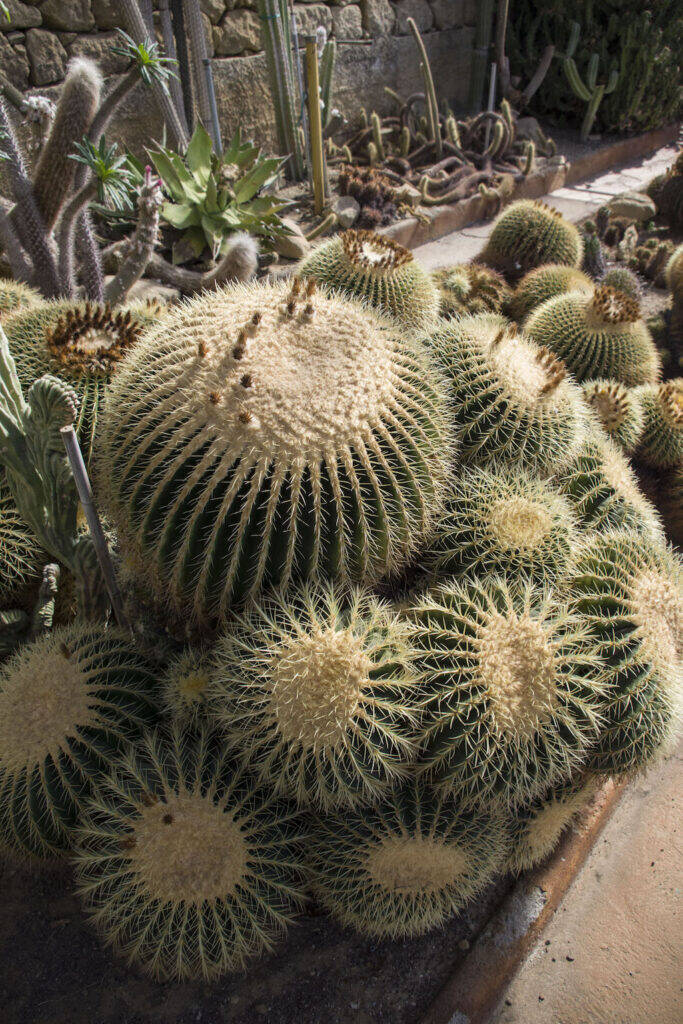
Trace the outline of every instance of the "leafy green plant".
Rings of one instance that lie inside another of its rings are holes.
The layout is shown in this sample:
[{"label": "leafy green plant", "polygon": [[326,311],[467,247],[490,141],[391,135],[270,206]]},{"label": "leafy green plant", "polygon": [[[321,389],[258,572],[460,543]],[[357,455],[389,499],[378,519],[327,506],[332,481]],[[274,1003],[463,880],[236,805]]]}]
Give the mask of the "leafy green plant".
[{"label": "leafy green plant", "polygon": [[[247,142],[243,144],[239,128],[223,154],[214,153],[212,139],[199,123],[184,157],[170,149],[161,146],[148,152],[169,199],[161,209],[162,219],[180,232],[196,258],[208,248],[215,259],[224,253],[229,236],[238,231],[246,231],[268,242],[289,233],[278,215],[283,206],[277,197],[262,193],[276,178],[283,162],[278,158],[262,158],[259,147]],[[129,162],[135,166],[134,158],[129,157]]]}]

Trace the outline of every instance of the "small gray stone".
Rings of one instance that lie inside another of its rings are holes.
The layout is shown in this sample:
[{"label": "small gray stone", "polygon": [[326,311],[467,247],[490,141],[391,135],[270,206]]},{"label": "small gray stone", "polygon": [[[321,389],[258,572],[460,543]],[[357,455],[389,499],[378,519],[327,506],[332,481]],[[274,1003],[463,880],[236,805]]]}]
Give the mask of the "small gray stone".
[{"label": "small gray stone", "polygon": [[311,243],[307,240],[298,224],[292,219],[288,217],[282,217],[282,222],[289,228],[292,234],[276,239],[273,248],[276,253],[284,258],[293,259],[300,259],[306,256],[309,252],[311,248]]},{"label": "small gray stone", "polygon": [[363,11],[363,26],[368,35],[374,38],[379,36],[388,35],[392,33],[396,20],[395,6],[387,0],[365,0]]},{"label": "small gray stone", "polygon": [[344,229],[350,228],[356,221],[360,213],[360,205],[352,196],[341,196],[336,199],[331,208],[336,215],[338,220],[339,226]]},{"label": "small gray stone", "polygon": [[310,3],[305,5],[299,4],[295,4],[293,9],[297,20],[297,24],[300,37],[305,36],[315,35],[318,27],[323,26],[329,35],[332,28],[332,15],[330,10],[325,4],[319,3]]},{"label": "small gray stone", "polygon": [[222,0],[200,0],[200,6],[203,13],[207,15],[210,20],[213,24],[217,24],[225,12],[228,5]]},{"label": "small gray stone", "polygon": [[245,10],[227,11],[220,24],[213,27],[213,42],[216,55],[221,56],[230,56],[240,54],[245,51],[258,52],[261,48],[261,38],[260,23],[258,17],[254,12]]},{"label": "small gray stone", "polygon": [[463,0],[431,0],[431,5],[434,18],[435,28],[441,30],[447,30],[464,24],[464,4]]},{"label": "small gray stone", "polygon": [[118,0],[91,0],[92,13],[94,17],[97,27],[104,30],[108,30],[120,27],[125,27],[123,21]]},{"label": "small gray stone", "polygon": [[434,23],[434,16],[427,0],[399,0],[395,5],[397,18],[394,31],[400,35],[408,34],[410,30],[406,20],[410,17],[414,20],[418,29],[421,33],[429,31]]},{"label": "small gray stone", "polygon": [[0,11],[0,32],[10,32],[21,29],[35,27],[41,25],[42,20],[40,12],[36,6],[31,5],[24,3],[19,0],[3,0],[9,14],[9,19],[4,12]]},{"label": "small gray stone", "polygon": [[57,37],[54,33],[40,29],[31,29],[27,31],[26,46],[31,69],[31,75],[32,83],[38,86],[48,85],[60,81],[64,76],[67,59],[67,53]]},{"label": "small gray stone", "polygon": [[121,39],[118,33],[113,31],[83,35],[77,35],[72,43],[67,47],[69,56],[80,56],[87,57],[93,60],[104,75],[117,74],[126,70],[131,63],[127,58],[112,52],[113,48],[121,44]]},{"label": "small gray stone", "polygon": [[45,27],[69,31],[89,31],[95,27],[95,22],[91,8],[90,0],[44,0],[41,7],[42,20]]},{"label": "small gray stone", "polygon": [[21,45],[12,46],[6,38],[4,34],[0,33],[0,66],[10,83],[19,89],[25,90],[29,83],[29,64],[25,47]]},{"label": "small gray stone", "polygon": [[360,5],[351,5],[332,10],[332,17],[334,36],[338,39],[352,39],[361,38],[363,34],[362,18]]},{"label": "small gray stone", "polygon": [[634,222],[642,222],[650,220],[657,214],[656,206],[652,199],[646,194],[638,192],[627,192],[612,199],[608,204],[610,212],[614,216],[627,219]]}]

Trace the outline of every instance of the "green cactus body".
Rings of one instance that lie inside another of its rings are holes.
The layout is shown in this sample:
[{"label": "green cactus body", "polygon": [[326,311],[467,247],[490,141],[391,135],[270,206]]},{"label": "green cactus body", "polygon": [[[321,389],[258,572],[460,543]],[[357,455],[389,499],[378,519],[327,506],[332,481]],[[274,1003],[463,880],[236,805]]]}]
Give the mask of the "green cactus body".
[{"label": "green cactus body", "polygon": [[643,431],[644,421],[642,405],[635,389],[630,389],[618,382],[609,380],[596,380],[587,382],[582,386],[586,401],[597,417],[601,426],[611,440],[617,444],[628,455],[635,450]]},{"label": "green cactus body", "polygon": [[584,527],[600,531],[622,528],[635,531],[661,543],[665,537],[657,511],[642,493],[630,464],[620,448],[606,436],[594,429],[588,431],[571,463],[554,477],[555,484],[573,505],[580,522]]},{"label": "green cactus body", "polygon": [[608,686],[600,705],[604,723],[590,761],[591,769],[609,774],[618,774],[643,768],[664,748],[675,733],[680,706],[683,671],[683,597],[680,560],[669,550],[644,538],[625,531],[613,531],[592,537],[578,551],[566,586],[574,607],[587,619],[608,671]]},{"label": "green cactus body", "polygon": [[214,621],[232,605],[265,587],[316,576],[346,581],[375,579],[402,566],[432,529],[442,504],[450,454],[450,427],[442,383],[421,343],[400,338],[394,326],[354,302],[316,292],[314,282],[238,285],[204,295],[168,313],[159,329],[148,331],[117,372],[111,385],[100,445],[99,474],[106,504],[134,572],[185,620]]},{"label": "green cactus body", "polygon": [[0,604],[7,608],[19,598],[27,583],[37,579],[47,558],[32,532],[22,519],[5,478],[4,473],[0,470]]},{"label": "green cactus body", "polygon": [[394,781],[407,774],[416,754],[419,699],[423,696],[407,640],[408,626],[375,597],[355,591],[346,602],[329,587],[289,592],[251,607],[219,641],[214,654],[214,683],[211,688],[211,710],[229,741],[264,782],[303,805],[316,804],[326,809],[376,801]]},{"label": "green cactus body", "polygon": [[80,403],[79,418],[76,426],[86,459],[91,454],[104,395],[112,372],[124,354],[136,341],[145,327],[159,318],[154,309],[116,310],[104,305],[57,300],[19,311],[8,317],[3,324],[22,385],[26,389],[39,377],[47,373],[57,374],[75,388]]},{"label": "green cactus body", "polygon": [[334,289],[362,300],[406,329],[419,333],[426,332],[433,324],[439,312],[439,295],[427,272],[415,261],[411,252],[392,240],[367,230],[349,230],[318,246],[300,266],[301,277],[309,277]]},{"label": "green cactus body", "polygon": [[598,287],[592,295],[573,293],[558,296],[548,301],[534,311],[526,322],[525,329],[534,340],[556,354],[579,381],[603,378],[619,381],[630,386],[657,381],[661,370],[660,358],[647,328],[640,318],[640,310],[637,302],[624,294],[607,287]]},{"label": "green cactus body", "polygon": [[519,200],[510,205],[498,216],[481,257],[482,262],[508,275],[518,276],[544,264],[560,264],[580,268],[583,255],[583,243],[579,231],[556,211],[542,203],[530,200]]},{"label": "green cactus body", "polygon": [[362,933],[382,938],[399,938],[418,935],[442,924],[473,899],[497,873],[507,850],[506,836],[498,818],[483,808],[471,816],[462,813],[449,799],[445,800],[417,783],[397,787],[389,798],[375,808],[326,817],[316,822],[309,846],[317,899],[336,919]]},{"label": "green cactus body", "polygon": [[183,726],[193,725],[203,719],[208,712],[208,696],[213,676],[213,667],[207,651],[201,649],[187,648],[171,659],[159,679],[161,707],[171,721],[176,722]]},{"label": "green cactus body", "polygon": [[535,309],[549,299],[570,292],[576,291],[592,294],[594,286],[589,277],[581,270],[575,267],[557,264],[548,264],[529,271],[519,283],[507,307],[507,311],[512,318],[520,323]]},{"label": "green cactus body", "polygon": [[583,237],[583,244],[584,250],[583,254],[582,267],[586,274],[595,281],[602,281],[606,272],[606,261],[601,242],[594,224],[592,224],[592,231],[584,230]]},{"label": "green cactus body", "polygon": [[414,623],[414,640],[429,696],[425,702],[423,758],[428,778],[441,792],[453,794],[463,807],[483,801],[500,801],[508,806],[534,799],[552,785],[562,782],[583,763],[597,735],[600,719],[597,707],[604,689],[605,673],[582,616],[569,611],[544,589],[518,580],[513,587],[496,578],[489,581],[470,580],[445,584],[428,594],[408,612]]},{"label": "green cactus body", "polygon": [[683,354],[683,245],[679,245],[674,251],[668,261],[664,272],[665,282],[672,296],[672,306],[670,326],[669,331],[672,347],[678,356],[680,366],[680,359]]},{"label": "green cactus body", "polygon": [[38,292],[19,281],[0,279],[0,322],[16,310],[37,305],[43,301],[42,296]]},{"label": "green cactus body", "polygon": [[575,515],[570,503],[549,484],[522,469],[502,466],[465,469],[456,482],[427,555],[440,576],[463,572],[480,577],[492,573],[499,573],[512,580],[522,575],[542,583],[551,583],[565,573],[576,532]]},{"label": "green cactus body", "polygon": [[635,390],[643,410],[644,425],[637,451],[638,458],[655,469],[667,469],[675,467],[683,461],[683,378],[678,378],[659,385],[646,385]]},{"label": "green cactus body", "polygon": [[149,734],[110,765],[89,805],[90,813],[81,827],[76,855],[77,888],[89,914],[105,940],[130,960],[160,979],[213,979],[226,972],[242,969],[247,959],[269,949],[283,933],[303,899],[300,843],[303,830],[291,807],[279,803],[233,763],[221,737],[205,728],[194,731]]},{"label": "green cactus body", "polygon": [[452,266],[432,272],[431,277],[440,294],[440,315],[448,319],[488,312],[500,313],[505,303],[509,300],[511,292],[503,277],[495,271],[480,265],[471,263]]},{"label": "green cactus body", "polygon": [[542,797],[512,813],[509,823],[511,846],[506,866],[509,871],[519,873],[529,870],[544,861],[556,847],[562,834],[591,801],[597,793],[599,785],[599,776],[588,774],[554,788]]},{"label": "green cactus body", "polygon": [[155,722],[155,671],[126,636],[114,630],[76,625],[58,629],[21,648],[3,667],[0,676],[0,837],[16,850],[44,857],[69,850],[91,788],[114,751]]},{"label": "green cactus body", "polygon": [[452,407],[458,427],[465,459],[479,462],[494,459],[522,464],[535,471],[550,470],[569,461],[575,450],[578,432],[587,415],[579,388],[565,377],[565,368],[551,353],[516,331],[500,316],[489,314],[465,318],[445,325],[433,335],[433,349],[450,383],[453,397]]},{"label": "green cactus body", "polygon": [[622,266],[616,266],[611,268],[607,271],[602,279],[602,284],[615,290],[623,293],[635,300],[639,300],[643,291],[636,275],[626,267]]},{"label": "green cactus body", "polygon": [[679,548],[683,548],[683,462],[666,474],[660,492],[661,510],[667,530],[672,540]]}]

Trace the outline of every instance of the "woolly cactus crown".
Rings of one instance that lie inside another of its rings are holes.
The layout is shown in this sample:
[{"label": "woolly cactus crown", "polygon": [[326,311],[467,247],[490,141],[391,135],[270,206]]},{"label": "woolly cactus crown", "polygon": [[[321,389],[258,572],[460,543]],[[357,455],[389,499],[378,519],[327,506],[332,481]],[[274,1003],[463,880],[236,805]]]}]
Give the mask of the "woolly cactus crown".
[{"label": "woolly cactus crown", "polygon": [[637,392],[616,381],[608,380],[595,380],[587,382],[583,385],[584,396],[588,404],[595,414],[601,426],[610,438],[629,454],[634,450],[642,434],[644,422],[643,410]]},{"label": "woolly cactus crown", "polygon": [[580,232],[557,211],[540,202],[529,200],[519,200],[509,205],[498,217],[480,259],[488,265],[505,273],[514,275],[548,263],[580,267],[583,254],[583,244]]},{"label": "woolly cactus crown", "polygon": [[507,311],[512,318],[521,322],[536,308],[552,297],[572,291],[579,291],[592,294],[594,286],[590,278],[576,267],[556,264],[548,264],[536,268],[528,272],[519,283],[507,306]]},{"label": "woolly cactus crown", "polygon": [[399,338],[394,327],[357,304],[315,291],[315,283],[237,285],[201,297],[171,311],[157,330],[147,332],[114,377],[102,432],[100,473],[109,511],[131,560],[162,600],[202,621],[220,617],[230,605],[265,586],[313,576],[371,580],[401,566],[432,527],[441,504],[450,450],[447,411],[441,382],[422,344]]},{"label": "woolly cactus crown", "polygon": [[526,322],[525,328],[531,337],[541,345],[546,346],[565,362],[570,372],[580,381],[601,378],[616,380],[628,385],[634,385],[655,381],[660,375],[660,358],[647,328],[640,318],[640,309],[638,301],[609,287],[602,286],[595,289],[593,295],[576,292],[552,298],[533,311]]},{"label": "woolly cactus crown", "polygon": [[349,230],[316,248],[300,267],[302,277],[310,277],[333,288],[361,299],[408,330],[420,333],[428,329],[438,314],[439,301],[437,292],[428,274],[415,260],[412,253],[391,239],[366,230]]}]

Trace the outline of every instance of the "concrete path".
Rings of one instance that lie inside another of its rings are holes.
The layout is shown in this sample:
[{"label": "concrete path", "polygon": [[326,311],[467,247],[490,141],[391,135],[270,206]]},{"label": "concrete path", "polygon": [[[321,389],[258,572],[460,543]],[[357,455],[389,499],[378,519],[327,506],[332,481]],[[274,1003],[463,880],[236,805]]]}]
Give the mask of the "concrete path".
[{"label": "concrete path", "polygon": [[680,914],[683,883],[681,828],[683,801],[681,782],[683,744],[677,754],[629,788],[537,948],[508,989],[505,1001],[491,1024],[679,1024],[683,1019],[683,933]]},{"label": "concrete path", "polygon": [[[607,173],[570,187],[564,187],[549,195],[544,196],[541,200],[556,209],[571,221],[577,221],[593,213],[613,196],[624,192],[642,189],[650,180],[671,165],[677,154],[675,146],[667,146],[632,166]],[[492,228],[493,220],[476,224],[418,247],[414,251],[416,258],[429,270],[470,260],[480,252]]]}]

